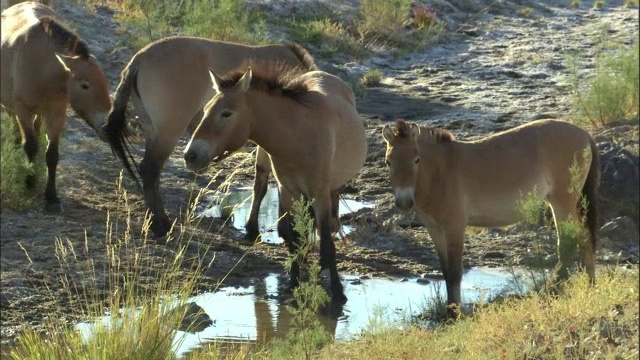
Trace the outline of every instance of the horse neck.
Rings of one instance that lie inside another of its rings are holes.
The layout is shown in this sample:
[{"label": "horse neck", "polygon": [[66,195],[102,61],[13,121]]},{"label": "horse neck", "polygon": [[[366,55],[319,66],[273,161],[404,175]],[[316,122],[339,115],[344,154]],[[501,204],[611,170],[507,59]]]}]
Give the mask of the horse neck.
[{"label": "horse neck", "polygon": [[420,201],[420,199],[425,199],[426,203],[422,205],[423,209],[438,203],[444,197],[446,197],[446,190],[453,185],[448,178],[447,170],[451,168],[450,164],[454,156],[455,146],[455,142],[447,143],[425,144],[421,145],[421,154],[426,154],[420,163],[415,192],[416,192],[416,201]]},{"label": "horse neck", "polygon": [[248,117],[251,119],[249,140],[253,141],[264,149],[272,156],[276,157],[285,155],[291,152],[298,142],[299,138],[299,128],[303,127],[305,120],[303,116],[294,116],[300,111],[296,108],[300,106],[290,99],[274,95],[270,95],[261,91],[251,90],[247,94],[247,101],[251,106],[251,115]]}]

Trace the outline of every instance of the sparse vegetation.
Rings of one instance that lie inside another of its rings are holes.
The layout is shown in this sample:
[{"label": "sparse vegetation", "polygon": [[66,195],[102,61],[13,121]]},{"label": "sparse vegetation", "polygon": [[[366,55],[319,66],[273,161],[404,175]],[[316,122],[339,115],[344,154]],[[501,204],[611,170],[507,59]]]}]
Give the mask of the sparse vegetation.
[{"label": "sparse vegetation", "polygon": [[473,315],[454,324],[440,325],[433,329],[413,326],[364,336],[358,340],[346,343],[335,343],[322,351],[317,359],[379,359],[392,358],[415,359],[512,359],[529,358],[552,359],[575,359],[592,357],[629,359],[638,357],[637,339],[638,335],[638,268],[628,270],[617,268],[598,272],[598,286],[591,286],[585,274],[572,277],[561,295],[550,295],[543,293],[532,293],[520,299],[507,298],[498,303],[478,308]]},{"label": "sparse vegetation", "polygon": [[522,16],[523,17],[529,17],[533,12],[533,8],[529,7],[523,7],[518,10],[518,15]]},{"label": "sparse vegetation", "polygon": [[571,56],[568,61],[572,66],[573,72],[572,79],[574,95],[574,105],[578,114],[575,120],[578,124],[585,124],[595,127],[601,127],[627,120],[638,120],[640,88],[639,71],[640,64],[639,57],[639,43],[637,38],[632,46],[618,46],[612,50],[607,50],[605,41],[600,38],[595,57],[595,65],[596,71],[594,75],[586,78],[581,78],[576,58]]},{"label": "sparse vegetation", "polygon": [[604,0],[595,0],[593,6],[594,9],[600,9],[606,5],[606,1]]},{"label": "sparse vegetation", "polygon": [[541,198],[537,193],[537,188],[534,187],[532,191],[524,195],[517,205],[522,221],[526,225],[533,225],[535,226],[545,224],[544,217],[545,210],[549,207],[545,200]]},{"label": "sparse vegetation", "polygon": [[[39,139],[39,151],[34,162],[30,164],[21,144],[20,134],[16,121],[3,111],[1,117],[1,142],[2,146],[1,153],[1,175],[0,179],[2,206],[9,208],[15,211],[24,211],[30,208],[35,202],[41,198],[46,183],[47,171],[44,154],[45,154],[47,143],[45,124],[42,124]],[[29,175],[35,176],[36,181],[34,189],[27,189],[26,180]]]},{"label": "sparse vegetation", "polygon": [[[181,339],[176,337],[176,329],[198,326],[202,318],[193,314],[188,314],[188,299],[195,291],[203,271],[212,265],[216,256],[206,247],[201,249],[198,257],[187,257],[186,249],[191,245],[191,235],[187,228],[174,229],[169,237],[175,241],[176,251],[164,261],[146,254],[154,251],[155,244],[148,240],[150,217],[146,219],[139,237],[132,230],[131,211],[127,193],[122,187],[122,172],[118,184],[119,203],[117,212],[107,222],[104,259],[91,257],[89,253],[89,238],[85,235],[85,243],[79,246],[66,239],[56,238],[56,257],[60,265],[60,276],[56,285],[50,291],[62,290],[70,302],[71,313],[63,308],[54,309],[46,324],[48,335],[44,337],[32,330],[27,330],[17,338],[17,345],[10,353],[12,359],[120,359],[125,354],[132,359],[176,359],[174,349]],[[71,316],[88,321],[92,324],[90,332],[77,332],[63,321]],[[199,219],[187,213],[185,221],[194,227]],[[105,315],[109,315],[108,321],[101,320]]]},{"label": "sparse vegetation", "polygon": [[363,86],[368,87],[374,87],[380,85],[383,75],[382,71],[379,69],[374,69],[369,71],[362,76],[361,82]]}]

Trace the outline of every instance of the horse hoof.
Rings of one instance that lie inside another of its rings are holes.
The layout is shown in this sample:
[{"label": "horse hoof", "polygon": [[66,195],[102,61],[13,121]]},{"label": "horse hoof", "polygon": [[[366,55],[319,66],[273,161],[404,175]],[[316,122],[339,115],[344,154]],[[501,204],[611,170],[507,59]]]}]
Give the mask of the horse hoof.
[{"label": "horse hoof", "polygon": [[332,302],[335,304],[344,305],[348,300],[348,299],[344,293],[339,293],[341,294],[333,295],[332,293]]},{"label": "horse hoof", "polygon": [[153,220],[150,226],[150,229],[153,234],[153,238],[154,240],[159,239],[165,237],[166,239],[166,236],[169,230],[169,225],[168,220],[158,220],[160,221]]},{"label": "horse hoof", "polygon": [[53,202],[51,203],[46,203],[45,206],[45,211],[49,213],[63,213],[64,211],[63,207],[61,202]]},{"label": "horse hoof", "polygon": [[248,242],[252,242],[252,243],[257,241],[260,235],[260,233],[258,232],[247,232],[243,238],[244,241]]}]

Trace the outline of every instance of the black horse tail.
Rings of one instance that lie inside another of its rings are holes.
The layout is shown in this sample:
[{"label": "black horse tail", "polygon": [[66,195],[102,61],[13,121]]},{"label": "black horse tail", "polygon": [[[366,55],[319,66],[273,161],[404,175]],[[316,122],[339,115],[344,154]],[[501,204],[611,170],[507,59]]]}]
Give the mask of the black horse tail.
[{"label": "black horse tail", "polygon": [[137,57],[135,55],[121,74],[121,80],[117,88],[113,106],[105,121],[102,130],[113,152],[122,162],[127,171],[140,188],[140,183],[136,174],[140,174],[139,169],[130,151],[130,144],[127,138],[126,125],[126,112],[127,104],[132,92],[136,87],[136,83],[139,65]]},{"label": "black horse tail", "polygon": [[320,70],[319,68],[315,63],[313,56],[302,46],[296,43],[289,43],[284,45],[291,50],[304,66],[308,71],[313,71]]},{"label": "black horse tail", "polygon": [[585,209],[581,203],[579,206],[582,216],[585,220],[585,224],[590,234],[594,252],[596,250],[598,225],[597,202],[598,189],[600,182],[600,171],[601,167],[600,162],[600,158],[596,144],[593,138],[590,138],[591,163],[585,183],[582,190],[582,195],[586,203]]}]

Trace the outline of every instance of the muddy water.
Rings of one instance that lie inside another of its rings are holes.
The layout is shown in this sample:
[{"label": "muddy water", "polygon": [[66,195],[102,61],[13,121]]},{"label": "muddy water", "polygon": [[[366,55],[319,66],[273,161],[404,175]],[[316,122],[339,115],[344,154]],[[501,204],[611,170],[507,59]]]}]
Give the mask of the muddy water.
[{"label": "muddy water", "polygon": [[[240,189],[230,192],[222,196],[217,196],[206,199],[202,202],[208,205],[200,209],[199,215],[206,217],[221,217],[226,212],[226,208],[233,212],[233,216],[228,220],[232,226],[244,232],[244,228],[246,220],[250,213],[251,197],[251,189],[247,188],[240,188]],[[279,195],[276,187],[270,186],[267,191],[266,195],[261,204],[259,215],[259,228],[263,242],[273,244],[279,244],[284,241],[277,235],[277,221],[279,217],[278,208]],[[368,201],[358,201],[344,198],[340,200],[339,211],[340,216],[357,211],[363,208],[373,207],[375,203]],[[350,226],[343,225],[342,230],[343,234],[347,234],[353,230]]]},{"label": "muddy water", "polygon": [[[216,341],[228,342],[257,341],[263,343],[286,335],[291,325],[292,316],[286,309],[286,304],[279,292],[286,283],[285,279],[275,273],[262,279],[257,279],[253,286],[245,287],[231,287],[223,288],[214,293],[205,293],[188,299],[201,307],[213,321],[212,325],[197,333],[186,333],[179,330],[176,335],[176,354],[181,356],[207,342]],[[442,297],[446,293],[443,280],[432,279],[428,284],[417,279],[364,279],[343,273],[342,277],[348,301],[336,316],[323,316],[321,320],[325,329],[333,335],[337,341],[346,341],[379,324],[386,326],[400,326],[413,315],[419,314],[430,300],[434,299],[438,288]],[[463,302],[468,303],[488,298],[507,289],[512,276],[503,270],[492,268],[476,268],[465,272],[462,283]],[[84,323],[76,325],[78,329],[89,338],[91,325]],[[108,318],[102,318],[102,324],[108,323]]]}]

